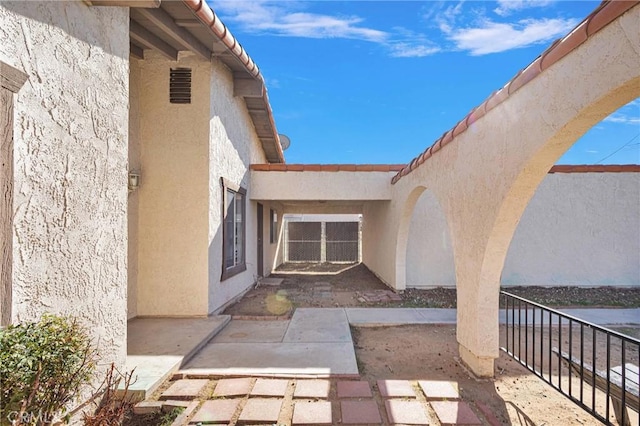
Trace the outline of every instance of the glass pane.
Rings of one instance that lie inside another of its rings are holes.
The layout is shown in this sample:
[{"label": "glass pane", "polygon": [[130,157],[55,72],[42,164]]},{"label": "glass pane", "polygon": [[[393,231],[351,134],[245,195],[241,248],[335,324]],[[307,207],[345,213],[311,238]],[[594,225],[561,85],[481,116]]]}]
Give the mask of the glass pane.
[{"label": "glass pane", "polygon": [[235,266],[234,258],[235,248],[235,228],[234,224],[235,210],[235,192],[227,190],[226,196],[225,215],[224,219],[225,233],[224,249],[225,255],[224,263],[225,269]]},{"label": "glass pane", "polygon": [[235,259],[236,265],[244,263],[243,231],[244,225],[244,220],[243,213],[244,215],[243,202],[243,194],[235,194],[235,242],[236,246]]}]

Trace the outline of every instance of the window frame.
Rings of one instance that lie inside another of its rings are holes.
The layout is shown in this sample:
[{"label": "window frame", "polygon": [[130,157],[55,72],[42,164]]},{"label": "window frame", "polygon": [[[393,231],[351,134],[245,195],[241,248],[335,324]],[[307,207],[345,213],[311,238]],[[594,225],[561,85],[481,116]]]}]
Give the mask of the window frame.
[{"label": "window frame", "polygon": [[[228,279],[242,272],[246,271],[247,256],[246,243],[246,230],[247,226],[246,203],[246,189],[224,178],[221,178],[222,193],[222,236],[222,266],[221,281]],[[242,200],[241,204],[242,212],[242,262],[229,268],[226,267],[227,251],[227,238],[229,238],[226,225],[227,213],[226,209],[229,191],[242,195]]]},{"label": "window frame", "polygon": [[277,211],[271,208],[270,209],[270,213],[269,217],[270,223],[270,244],[275,244],[277,241],[278,228],[277,215]]}]

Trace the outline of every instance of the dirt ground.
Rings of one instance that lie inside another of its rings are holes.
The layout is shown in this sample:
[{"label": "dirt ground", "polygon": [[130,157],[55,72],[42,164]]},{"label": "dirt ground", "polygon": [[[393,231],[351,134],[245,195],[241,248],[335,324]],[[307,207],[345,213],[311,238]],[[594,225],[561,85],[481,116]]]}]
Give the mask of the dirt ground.
[{"label": "dirt ground", "polygon": [[[278,286],[260,285],[250,291],[238,302],[228,308],[224,313],[239,316],[274,316],[288,315],[297,307],[403,307],[456,308],[456,295],[455,288],[408,289],[397,295],[399,300],[389,300],[386,294],[395,294],[364,265],[325,264],[321,265],[301,264],[289,264],[280,266],[270,278],[283,278],[282,284]],[[640,288],[615,288],[605,287],[593,288],[524,286],[522,287],[509,287],[507,291],[550,307],[560,308],[579,307],[608,307],[623,308],[640,307]],[[376,294],[383,296],[377,298]]]},{"label": "dirt ground", "polygon": [[[473,402],[472,408],[477,411],[479,404],[485,404],[495,415],[501,425],[597,425],[602,424],[579,407],[555,391],[547,384],[502,352],[496,363],[496,379],[480,381],[473,379],[457,360],[457,345],[455,335],[455,326],[413,325],[409,326],[366,328],[352,328],[358,363],[363,378],[371,381],[379,379],[442,380],[456,382],[461,396],[464,400]],[[599,391],[596,404],[604,414],[606,401]],[[553,380],[557,383],[559,370],[555,364],[552,369]],[[584,386],[585,399],[591,397],[591,388]],[[638,424],[637,414],[630,411],[634,417],[631,424]],[[578,392],[579,387],[574,379],[574,392]],[[612,409],[611,422],[616,424]]]}]

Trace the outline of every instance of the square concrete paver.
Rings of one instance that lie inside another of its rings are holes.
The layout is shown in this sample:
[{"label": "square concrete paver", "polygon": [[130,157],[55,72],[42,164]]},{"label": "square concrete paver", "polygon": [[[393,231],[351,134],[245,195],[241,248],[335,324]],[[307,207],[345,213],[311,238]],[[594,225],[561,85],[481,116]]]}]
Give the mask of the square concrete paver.
[{"label": "square concrete paver", "polygon": [[455,387],[453,383],[448,381],[419,381],[418,383],[428,399],[459,399],[459,394]]},{"label": "square concrete paver", "polygon": [[482,423],[467,403],[463,401],[432,401],[430,403],[442,425],[478,425]]},{"label": "square concrete paver", "polygon": [[293,425],[332,425],[332,411],[331,402],[325,401],[317,401],[311,402],[299,401],[295,403],[293,415]]},{"label": "square concrete paver", "polygon": [[214,391],[214,396],[232,396],[245,395],[249,393],[251,388],[251,378],[236,378],[232,379],[220,379],[216,385]]},{"label": "square concrete paver", "polygon": [[417,397],[410,382],[406,380],[378,380],[377,383],[380,394],[384,397]]},{"label": "square concrete paver", "polygon": [[216,400],[205,401],[201,407],[190,421],[190,423],[227,423],[231,421],[238,407],[240,400],[238,399],[220,399]]},{"label": "square concrete paver", "polygon": [[342,423],[349,424],[375,423],[380,424],[382,421],[378,407],[376,402],[372,400],[367,401],[341,401],[341,405]]},{"label": "square concrete paver", "polygon": [[184,400],[193,399],[198,396],[203,389],[208,384],[208,380],[204,379],[182,379],[174,382],[166,391],[162,392],[160,399],[163,400],[173,399],[178,400]]},{"label": "square concrete paver", "polygon": [[296,398],[328,398],[330,390],[330,381],[326,380],[319,379],[317,380],[298,380],[295,387],[294,396]]},{"label": "square concrete paver", "polygon": [[273,423],[277,422],[283,401],[282,399],[248,399],[240,415],[239,420],[241,422],[266,422]]},{"label": "square concrete paver", "polygon": [[289,381],[288,380],[270,379],[257,379],[256,383],[251,391],[251,396],[273,396],[284,397],[286,392]]},{"label": "square concrete paver", "polygon": [[425,408],[422,402],[416,401],[388,400],[385,403],[388,419],[390,424],[424,425],[429,425],[429,418],[426,413]]},{"label": "square concrete paver", "polygon": [[366,381],[338,381],[337,384],[337,394],[338,398],[363,398],[372,397],[372,392],[368,382]]}]

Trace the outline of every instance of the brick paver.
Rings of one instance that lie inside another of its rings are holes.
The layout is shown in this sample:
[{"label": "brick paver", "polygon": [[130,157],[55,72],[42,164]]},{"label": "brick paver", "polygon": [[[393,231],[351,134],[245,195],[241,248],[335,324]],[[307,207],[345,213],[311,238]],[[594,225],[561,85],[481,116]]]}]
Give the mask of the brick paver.
[{"label": "brick paver", "polygon": [[378,380],[377,383],[380,394],[384,397],[417,397],[410,382],[406,380]]},{"label": "brick paver", "polygon": [[247,400],[247,401],[239,417],[239,421],[244,422],[266,422],[273,423],[277,422],[283,401],[282,399],[270,399],[255,398]]},{"label": "brick paver", "polygon": [[476,404],[491,426],[501,426],[502,423],[498,419],[492,409],[487,405],[481,402],[476,402]]},{"label": "brick paver", "polygon": [[342,423],[346,424],[381,423],[382,421],[376,401],[371,400],[367,401],[342,401],[341,404]]},{"label": "brick paver", "polygon": [[331,402],[325,401],[314,401],[312,402],[300,401],[295,402],[293,417],[293,425],[332,425],[332,409]]},{"label": "brick paver", "polygon": [[240,402],[240,399],[219,399],[213,400],[205,401],[201,407],[190,421],[190,423],[211,423],[230,422],[236,411]]},{"label": "brick paver", "polygon": [[330,390],[330,381],[326,380],[319,379],[317,380],[298,380],[295,387],[294,396],[296,398],[328,398]]},{"label": "brick paver", "polygon": [[463,401],[432,401],[430,403],[437,415],[440,422],[444,425],[477,425],[482,423],[467,403]]},{"label": "brick paver", "polygon": [[284,397],[286,392],[289,381],[288,380],[270,379],[257,379],[251,391],[251,396],[271,396]]},{"label": "brick paver", "polygon": [[368,382],[366,381],[338,381],[337,384],[337,394],[338,398],[363,398],[372,397],[372,392]]},{"label": "brick paver", "polygon": [[236,378],[232,379],[220,379],[216,385],[214,392],[214,396],[232,396],[245,395],[249,393],[251,388],[251,378]]},{"label": "brick paver", "polygon": [[193,399],[198,396],[203,389],[208,384],[208,380],[204,379],[184,379],[175,381],[166,391],[163,391],[159,399],[164,400],[172,399],[179,400],[188,400]]},{"label": "brick paver", "polygon": [[421,425],[429,425],[429,418],[426,413],[425,407],[423,403],[418,401],[388,400],[385,403],[389,423],[394,424]]},{"label": "brick paver", "polygon": [[423,391],[428,399],[459,399],[459,394],[452,382],[446,381],[427,381],[423,380],[418,382]]}]

